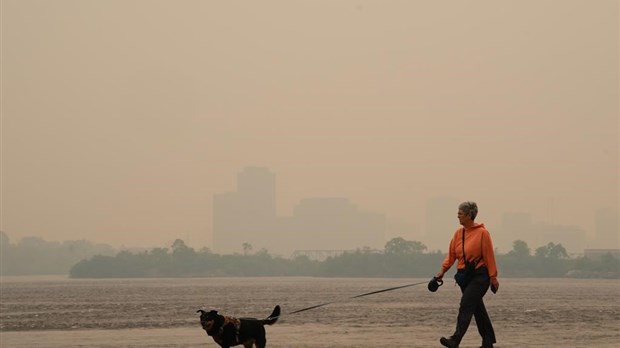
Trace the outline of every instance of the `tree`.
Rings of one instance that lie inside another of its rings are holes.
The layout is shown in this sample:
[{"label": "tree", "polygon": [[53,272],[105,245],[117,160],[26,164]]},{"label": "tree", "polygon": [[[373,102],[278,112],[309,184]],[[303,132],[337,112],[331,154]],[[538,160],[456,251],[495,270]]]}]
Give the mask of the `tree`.
[{"label": "tree", "polygon": [[171,247],[172,247],[173,254],[176,253],[183,253],[190,249],[184,242],[184,241],[180,239],[176,239],[173,243]]},{"label": "tree", "polygon": [[535,254],[537,257],[555,260],[564,259],[569,257],[567,252],[565,248],[560,244],[555,244],[550,242],[545,246],[543,246],[536,249]]},{"label": "tree", "polygon": [[620,272],[620,259],[616,258],[610,253],[607,253],[601,257],[601,269],[606,272],[613,272],[617,274]]},{"label": "tree", "polygon": [[568,259],[568,254],[565,249],[561,244],[555,244],[551,242],[544,246],[542,246],[536,249],[534,267],[537,276],[564,276],[570,269],[569,263],[563,260]]},{"label": "tree", "polygon": [[400,255],[405,255],[418,254],[422,252],[428,248],[420,242],[416,241],[408,241],[400,237],[396,237],[387,242],[384,248],[385,254]]},{"label": "tree", "polygon": [[193,267],[194,262],[196,259],[196,254],[193,248],[188,247],[182,239],[176,239],[172,245],[172,272],[177,275],[189,272]]},{"label": "tree", "polygon": [[521,258],[526,258],[530,256],[531,254],[531,250],[525,241],[519,240],[517,240],[513,242],[513,249],[507,254]]},{"label": "tree", "polygon": [[243,250],[243,254],[246,256],[252,251],[253,247],[250,243],[245,242],[242,244]]}]

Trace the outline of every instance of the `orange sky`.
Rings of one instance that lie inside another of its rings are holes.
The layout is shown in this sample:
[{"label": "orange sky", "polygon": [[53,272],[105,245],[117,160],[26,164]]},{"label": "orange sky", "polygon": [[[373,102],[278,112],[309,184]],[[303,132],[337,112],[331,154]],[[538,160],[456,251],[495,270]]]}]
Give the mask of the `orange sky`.
[{"label": "orange sky", "polygon": [[212,195],[234,190],[235,176],[245,165],[266,166],[277,174],[279,214],[289,215],[299,199],[318,196],[345,196],[362,208],[423,226],[426,198],[448,195],[480,203],[480,218],[492,231],[506,211],[526,211],[538,221],[582,226],[591,235],[595,209],[619,206],[618,1],[488,1],[437,3],[425,1],[162,1],[2,0],[2,215],[1,228],[14,241],[34,234],[48,240],[85,239],[116,245],[163,246],[180,237],[196,248],[211,244]]}]

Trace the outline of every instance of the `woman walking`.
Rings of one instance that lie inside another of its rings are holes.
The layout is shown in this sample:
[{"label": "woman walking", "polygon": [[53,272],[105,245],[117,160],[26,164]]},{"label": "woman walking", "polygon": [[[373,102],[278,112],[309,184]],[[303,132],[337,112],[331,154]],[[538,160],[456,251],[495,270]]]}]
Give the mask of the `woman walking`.
[{"label": "woman walking", "polygon": [[490,287],[494,294],[499,288],[498,275],[492,240],[488,231],[483,224],[474,222],[478,212],[478,208],[476,202],[464,202],[459,205],[457,216],[462,227],[455,232],[451,240],[448,253],[442,264],[441,269],[436,275],[436,279],[442,279],[446,271],[458,260],[455,278],[462,292],[456,326],[453,335],[447,338],[441,337],[440,342],[443,346],[453,348],[458,347],[470,324],[472,316],[475,318],[479,333],[482,338],[482,348],[492,348],[496,340],[493,327],[483,301],[484,296]]}]

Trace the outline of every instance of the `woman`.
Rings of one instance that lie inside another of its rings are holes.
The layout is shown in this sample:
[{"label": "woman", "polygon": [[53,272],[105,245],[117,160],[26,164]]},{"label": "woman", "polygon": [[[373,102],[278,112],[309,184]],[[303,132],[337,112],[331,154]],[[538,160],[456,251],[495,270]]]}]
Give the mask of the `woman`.
[{"label": "woman", "polygon": [[455,333],[449,338],[441,337],[440,342],[443,346],[454,348],[458,346],[466,332],[473,316],[475,317],[478,330],[482,338],[482,348],[492,347],[496,341],[493,327],[483,302],[483,298],[490,286],[493,293],[497,292],[499,285],[497,278],[497,269],[491,237],[485,226],[474,222],[478,212],[478,208],[476,202],[464,202],[459,205],[457,216],[462,227],[457,230],[451,240],[448,253],[436,278],[441,280],[448,269],[458,260],[455,278],[462,292]]}]

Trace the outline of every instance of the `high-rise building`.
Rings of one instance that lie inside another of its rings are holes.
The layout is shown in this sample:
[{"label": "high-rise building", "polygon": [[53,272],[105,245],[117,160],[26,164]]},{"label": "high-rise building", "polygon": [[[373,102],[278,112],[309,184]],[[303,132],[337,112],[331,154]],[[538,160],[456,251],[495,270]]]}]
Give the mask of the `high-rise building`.
[{"label": "high-rise building", "polygon": [[236,191],[215,195],[213,205],[213,229],[214,251],[221,253],[241,252],[244,243],[250,244],[254,247],[261,248],[264,240],[268,238],[268,234],[275,229],[276,209],[275,175],[266,168],[258,167],[248,167],[238,174]]},{"label": "high-rise building", "polygon": [[239,196],[242,212],[246,217],[259,221],[265,219],[273,219],[276,215],[276,175],[266,168],[260,167],[247,167],[237,175],[237,192]]}]

